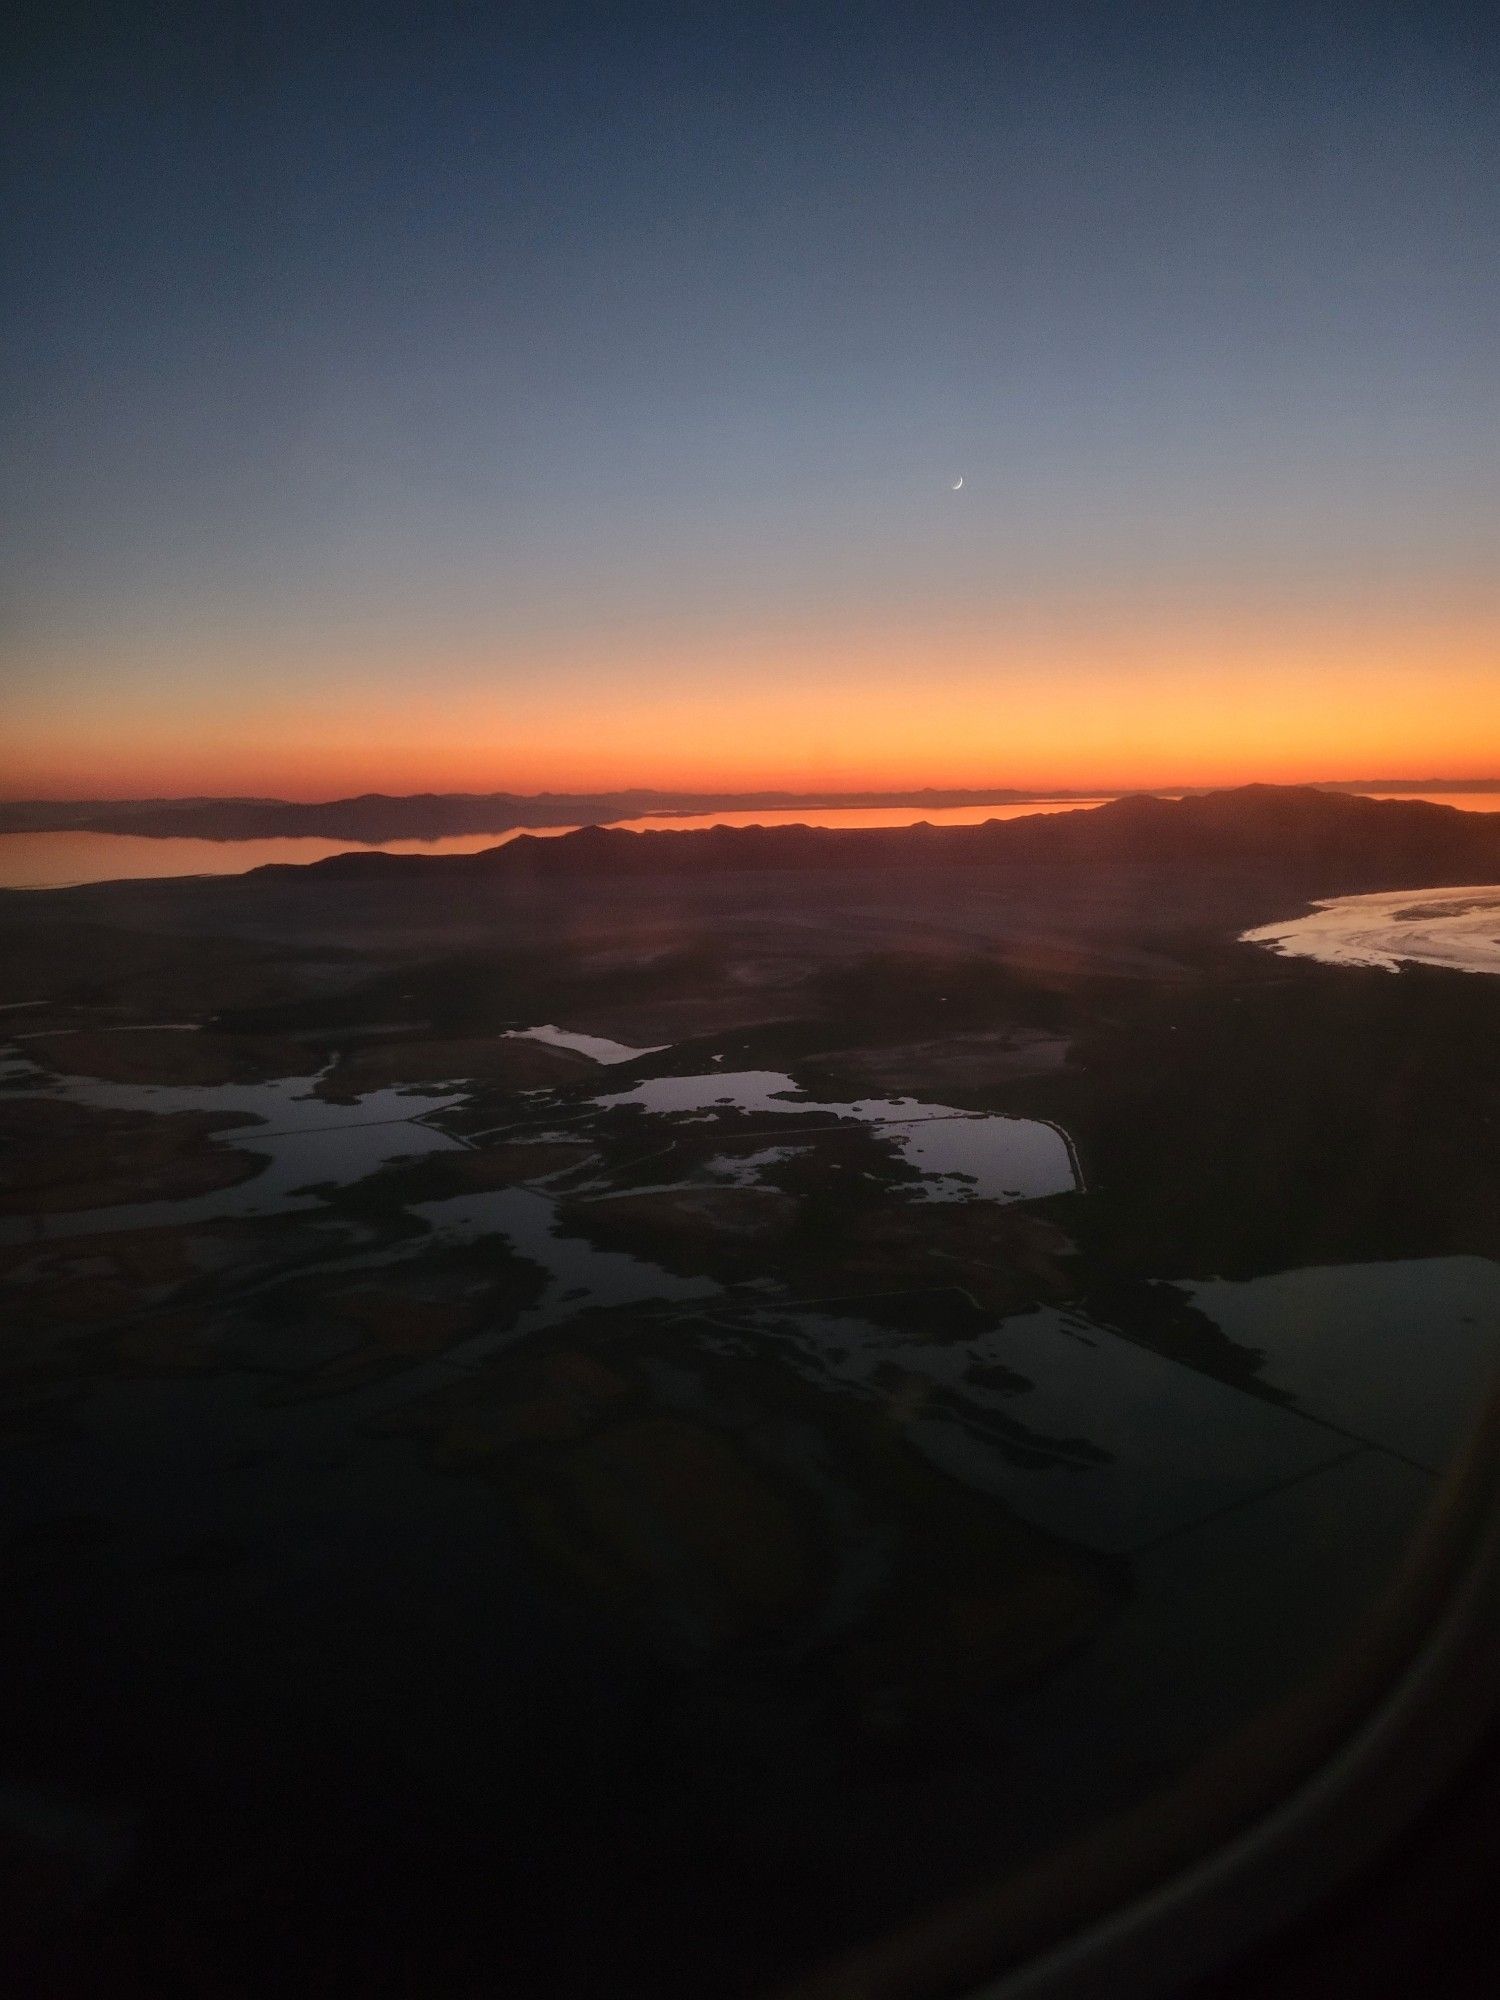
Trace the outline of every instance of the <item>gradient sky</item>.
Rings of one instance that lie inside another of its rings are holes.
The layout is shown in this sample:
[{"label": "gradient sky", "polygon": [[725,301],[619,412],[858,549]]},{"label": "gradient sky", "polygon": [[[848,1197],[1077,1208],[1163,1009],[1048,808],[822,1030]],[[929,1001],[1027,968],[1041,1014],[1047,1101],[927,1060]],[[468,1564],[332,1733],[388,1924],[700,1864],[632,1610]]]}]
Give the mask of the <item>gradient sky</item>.
[{"label": "gradient sky", "polygon": [[103,22],[52,14],[8,64],[4,252],[7,271],[0,788],[10,796],[715,785],[1088,785],[1494,771],[1500,763],[1500,43],[1485,6],[1158,4],[658,7],[115,7]]}]

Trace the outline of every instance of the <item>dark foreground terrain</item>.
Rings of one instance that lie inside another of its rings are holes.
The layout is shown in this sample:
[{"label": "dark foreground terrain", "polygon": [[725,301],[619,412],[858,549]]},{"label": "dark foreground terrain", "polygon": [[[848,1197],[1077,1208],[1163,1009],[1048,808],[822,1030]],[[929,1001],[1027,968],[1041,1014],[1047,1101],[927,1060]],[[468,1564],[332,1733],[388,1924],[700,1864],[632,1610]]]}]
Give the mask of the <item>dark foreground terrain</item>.
[{"label": "dark foreground terrain", "polygon": [[1281,958],[1235,939],[1323,893],[1500,878],[1468,814],[1260,793],[1233,804],[1111,808],[997,842],[580,835],[526,861],[329,864],[229,880],[124,885],[0,900],[0,1283],[5,1291],[1,1825],[10,1943],[29,1992],[730,1995],[774,1990],[1139,1803],[1348,1649],[1417,1535],[1488,1383],[1500,1338],[1500,980],[1416,967],[1394,974]]}]

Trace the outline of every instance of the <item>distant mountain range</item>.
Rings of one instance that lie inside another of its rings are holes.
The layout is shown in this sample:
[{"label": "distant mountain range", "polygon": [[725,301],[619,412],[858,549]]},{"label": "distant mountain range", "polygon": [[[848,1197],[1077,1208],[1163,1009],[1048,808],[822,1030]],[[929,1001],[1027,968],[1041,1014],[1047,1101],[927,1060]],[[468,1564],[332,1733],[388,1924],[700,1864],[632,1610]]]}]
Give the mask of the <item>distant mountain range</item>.
[{"label": "distant mountain range", "polygon": [[637,831],[591,826],[566,835],[520,837],[474,854],[434,857],[351,852],[311,864],[262,866],[241,879],[294,878],[307,882],[457,881],[504,877],[518,878],[1014,864],[1214,864],[1274,871],[1283,881],[1309,884],[1309,893],[1500,880],[1500,814],[1471,813],[1419,800],[1381,800],[1311,787],[1250,786],[1171,799],[1133,794],[1093,808],[976,824],[854,829],[790,826]]},{"label": "distant mountain range", "polygon": [[[599,793],[366,795],[311,804],[267,798],[188,798],[184,799],[0,802],[0,833],[74,830],[158,838],[189,837],[220,841],[291,837],[320,837],[369,845],[398,840],[423,840],[533,828],[585,826],[643,817],[729,812],[910,807],[939,809],[1096,799],[1101,792],[1040,792],[1010,789],[820,792],[685,793],[643,788]],[[1327,792],[1500,792],[1500,779],[1342,779],[1311,788]]]}]

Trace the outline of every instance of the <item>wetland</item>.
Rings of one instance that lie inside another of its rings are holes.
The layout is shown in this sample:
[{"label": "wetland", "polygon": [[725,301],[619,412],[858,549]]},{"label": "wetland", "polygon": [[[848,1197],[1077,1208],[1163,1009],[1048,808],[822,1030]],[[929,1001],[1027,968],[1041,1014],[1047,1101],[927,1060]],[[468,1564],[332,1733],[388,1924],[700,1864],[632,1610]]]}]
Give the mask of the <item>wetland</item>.
[{"label": "wetland", "polygon": [[1485,1398],[1500,1348],[1500,982],[1442,966],[1378,967],[1276,955],[1241,934],[1295,915],[1298,893],[1250,868],[1169,861],[1050,873],[1027,867],[570,877],[566,896],[518,880],[345,880],[317,872],[0,899],[0,1285],[4,1292],[5,1833],[24,1878],[27,1964],[55,1981],[130,1961],[179,1980],[208,1953],[253,1987],[269,1978],[288,1921],[340,1992],[388,1975],[413,1994],[499,1977],[513,1994],[626,1993],[738,1994],[785,1986],[954,1895],[1032,1863],[1142,1800],[1315,1678],[1381,1600]]}]

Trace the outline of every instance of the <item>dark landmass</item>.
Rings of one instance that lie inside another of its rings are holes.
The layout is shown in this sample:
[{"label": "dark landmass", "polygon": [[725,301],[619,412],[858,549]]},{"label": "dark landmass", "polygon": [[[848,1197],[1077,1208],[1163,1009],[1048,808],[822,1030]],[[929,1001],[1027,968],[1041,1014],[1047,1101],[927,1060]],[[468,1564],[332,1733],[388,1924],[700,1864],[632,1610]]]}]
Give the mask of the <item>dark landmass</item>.
[{"label": "dark landmass", "polygon": [[296,1073],[310,1053],[305,1043],[242,1035],[226,1036],[167,1028],[65,1029],[58,1032],[34,1031],[27,1039],[26,1054],[46,1070],[116,1082],[155,1085],[204,1085],[264,1081]]},{"label": "dark landmass", "polygon": [[[227,841],[279,837],[321,837],[371,844],[397,840],[423,840],[524,828],[588,825],[644,816],[822,808],[969,807],[1098,797],[1099,793],[1062,790],[1042,792],[1002,788],[981,789],[919,789],[906,791],[689,793],[640,788],[601,793],[364,795],[325,802],[216,798],[68,801],[0,801],[0,833],[68,830]],[[1316,788],[1336,792],[1491,792],[1500,790],[1500,779],[1406,779],[1330,780]]]},{"label": "dark landmass", "polygon": [[148,1116],[29,1097],[0,1101],[0,1216],[38,1216],[65,1210],[84,1211],[109,1205],[181,1198],[226,1188],[257,1174],[264,1162],[252,1153],[212,1142],[222,1128],[246,1122],[235,1117],[186,1111]]},{"label": "dark landmass", "polygon": [[1500,777],[1452,779],[1446,778],[1375,777],[1362,779],[1318,781],[1317,788],[1322,790],[1370,793],[1500,793]]},{"label": "dark landmass", "polygon": [[1078,791],[1039,792],[1007,789],[888,792],[684,792],[634,788],[602,793],[364,795],[325,802],[296,802],[272,799],[204,799],[116,801],[0,801],[0,832],[75,830],[230,841],[268,837],[324,837],[365,843],[596,823],[651,814],[690,815],[718,811],[777,810],[818,807],[965,806],[1099,796]]},{"label": "dark landmass", "polygon": [[[595,825],[555,837],[526,836],[477,854],[456,856],[340,855],[308,865],[325,876],[374,881],[403,873],[566,875],[966,866],[1008,862],[1082,864],[1144,863],[1246,864],[1279,869],[1286,878],[1319,883],[1318,893],[1335,894],[1353,888],[1489,880],[1500,867],[1500,817],[1414,800],[1379,800],[1311,788],[1256,785],[1177,799],[1135,794],[1095,808],[974,825],[855,829],[791,826],[632,831]],[[289,864],[273,864],[255,874],[283,873]]]},{"label": "dark landmass", "polygon": [[[1078,1226],[1119,1272],[1252,1272],[1304,1261],[1497,1249],[1498,982],[1428,969],[1395,977],[1284,959],[1234,942],[1237,931],[1340,891],[1500,879],[1500,819],[1427,804],[1258,787],[1178,801],[1132,798],[1095,810],[971,828],[838,831],[797,828],[637,834],[596,830],[454,858],[355,856],[228,877],[0,896],[0,1003],[21,1003],[33,1059],[84,1074],[169,1081],[319,1069],[316,1094],[337,1105],[378,1087],[468,1086],[467,1106],[442,1117],[464,1133],[504,1123],[526,1091],[598,1088],[589,1058],[502,1032],[546,1020],[662,1050],[610,1078],[732,1067],[786,1070],[822,1098],[937,1093],[947,1105],[1044,1117],[1070,1132],[1091,1194]],[[659,1201],[660,1223],[680,1246],[690,1217],[708,1261],[803,1254],[776,1202]],[[767,1176],[841,1239],[834,1189],[790,1166]],[[176,997],[213,1032],[192,1036],[117,1031],[160,1018]],[[668,1181],[693,1155],[683,1131],[668,1166],[647,1176]],[[1308,1198],[1337,1180],[1338,1200]]]},{"label": "dark landmass", "polygon": [[[23,1804],[0,1829],[24,1890],[5,1909],[28,1991],[120,1991],[122,1965],[152,1991],[304,1984],[326,1994],[506,1991],[518,2000],[716,2000],[770,1990],[1139,1803],[1336,1655],[1387,1574],[1377,1518],[1338,1482],[1370,1476],[1400,1546],[1438,1466],[1317,1414],[1279,1367],[1271,1325],[1214,1319],[1201,1280],[1257,1282],[1360,1267],[1338,1308],[1356,1335],[1380,1277],[1500,1260],[1500,980],[1431,969],[1391,973],[1275,957],[1236,934],[1340,890],[1500,879],[1500,823],[1423,804],[1255,788],[972,828],[576,834],[452,860],[357,856],[303,868],[0,896],[0,1289],[0,1427],[18,1447],[0,1537],[9,1785]],[[929,1187],[896,1136],[855,1104],[911,1097],[916,1107],[1045,1121],[1067,1134],[1081,1184],[1031,1201]],[[771,1116],[714,1093],[681,1113],[605,1101],[657,1082],[769,1072],[789,1089]],[[253,1105],[266,1077],[298,1077],[299,1131],[189,1105],[196,1089]],[[1412,1335],[1434,1394],[1454,1327],[1416,1291]],[[610,1064],[511,1032],[547,1023],[629,1044]],[[250,1213],[260,1155],[281,1148],[286,1206]],[[1291,1331],[1310,1352],[1330,1329],[1309,1312]],[[1218,1484],[1235,1450],[1251,1451],[1243,1484]],[[1169,1518],[1130,1525],[1143,1490]]]}]

